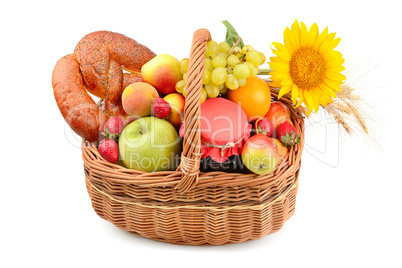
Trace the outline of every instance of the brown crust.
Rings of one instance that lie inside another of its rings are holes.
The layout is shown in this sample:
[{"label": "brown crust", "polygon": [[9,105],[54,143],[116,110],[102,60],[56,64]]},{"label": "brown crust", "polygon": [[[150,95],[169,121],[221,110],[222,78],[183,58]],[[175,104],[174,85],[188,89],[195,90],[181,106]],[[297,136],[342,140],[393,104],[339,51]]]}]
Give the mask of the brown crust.
[{"label": "brown crust", "polygon": [[129,85],[133,83],[140,82],[142,82],[143,81],[141,77],[136,74],[128,73],[124,73],[123,76],[123,91]]},{"label": "brown crust", "polygon": [[73,53],[69,55],[65,56],[58,61],[53,71],[52,78],[52,83],[55,99],[62,115],[73,131],[83,138],[92,141],[97,141],[99,136],[99,131],[106,120],[106,116],[101,111],[94,101],[86,91],[83,81],[79,66],[79,65]]},{"label": "brown crust", "polygon": [[120,103],[121,92],[124,88],[123,83],[123,77],[122,66],[128,70],[140,72],[142,66],[151,59],[157,55],[149,49],[134,40],[124,35],[107,31],[97,31],[89,34],[82,38],[77,45],[74,52],[80,65],[85,84],[88,86],[90,92],[101,98],[105,98],[106,112],[107,116],[122,114],[122,109]]},{"label": "brown crust", "polygon": [[[52,77],[52,84],[57,104],[64,118],[73,131],[86,140],[93,142],[98,141],[102,128],[108,116],[120,116],[125,119],[127,116],[122,107],[121,95],[126,86],[132,83],[142,81],[138,75],[129,73],[123,73],[122,67],[136,72],[140,72],[142,65],[157,55],[151,50],[132,39],[121,34],[105,31],[97,31],[89,34],[82,38],[77,45],[73,54],[68,55],[60,59],[55,66]],[[104,100],[104,114],[87,92],[92,94]]]}]

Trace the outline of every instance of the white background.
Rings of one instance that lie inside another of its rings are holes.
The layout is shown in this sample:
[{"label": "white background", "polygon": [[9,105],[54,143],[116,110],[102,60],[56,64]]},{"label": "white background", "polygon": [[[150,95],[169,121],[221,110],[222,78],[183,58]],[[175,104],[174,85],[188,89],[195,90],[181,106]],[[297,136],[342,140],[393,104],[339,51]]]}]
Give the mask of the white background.
[{"label": "white background", "polygon": [[[401,187],[401,101],[402,97],[401,76],[400,8],[396,6],[397,1],[204,1],[198,3],[169,1],[154,2],[82,1],[9,1],[1,5],[0,25],[1,29],[1,143],[0,226],[0,267],[253,267],[402,267],[402,260],[397,255],[402,252]],[[283,30],[297,19],[306,23],[307,27],[316,21],[321,31],[327,26],[342,39],[338,49],[346,60],[348,83],[354,83],[359,89],[359,93],[374,108],[369,111],[379,145],[374,145],[369,139],[356,135],[352,137],[338,135],[335,127],[326,135],[325,124],[306,127],[306,144],[303,156],[296,212],[280,231],[262,239],[241,244],[216,247],[176,246],[134,236],[122,231],[97,216],[93,210],[85,187],[80,142],[71,132],[61,116],[54,99],[51,84],[52,69],[59,58],[73,51],[76,43],[86,34],[96,30],[109,30],[125,34],[148,46],[158,54],[167,53],[179,58],[188,57],[193,31],[202,27],[209,29],[215,41],[224,41],[225,29],[221,21],[226,19],[232,23],[246,42],[271,57],[270,44],[275,41],[283,42]],[[359,74],[366,74],[358,80]]]}]

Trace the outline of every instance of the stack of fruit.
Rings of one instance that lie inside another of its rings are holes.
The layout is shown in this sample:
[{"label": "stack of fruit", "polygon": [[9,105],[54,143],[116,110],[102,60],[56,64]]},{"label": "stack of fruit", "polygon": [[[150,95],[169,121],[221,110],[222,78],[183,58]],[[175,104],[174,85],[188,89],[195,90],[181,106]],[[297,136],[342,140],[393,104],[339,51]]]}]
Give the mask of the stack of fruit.
[{"label": "stack of fruit", "polygon": [[[186,94],[189,59],[185,58],[180,61],[171,55],[161,54],[155,57],[142,66],[140,75],[143,81],[131,84],[124,89],[121,98],[123,109],[134,121],[123,127],[123,120],[117,116],[109,119],[104,128],[104,138],[99,144],[99,152],[108,162],[116,162],[120,156],[123,164],[128,168],[149,172],[176,169],[180,161],[181,141],[177,132],[183,129],[183,113]],[[224,42],[218,43],[212,40],[206,44],[206,54],[201,99],[201,104],[208,98],[224,98],[238,105],[247,118],[248,123],[254,126],[251,136],[235,142],[217,145],[208,143],[208,146],[220,148],[219,154],[231,147],[233,143],[237,146],[241,145],[239,150],[233,150],[247,169],[257,174],[266,174],[272,171],[288,153],[288,147],[295,145],[299,142],[299,136],[290,119],[290,115],[285,105],[278,101],[271,101],[271,92],[266,82],[258,76],[259,66],[265,62],[264,54],[256,50],[251,46],[240,43],[240,37],[234,42],[227,38]],[[233,134],[234,129],[229,129],[229,134]]]},{"label": "stack of fruit", "polygon": [[132,120],[123,129],[123,120],[117,116],[110,118],[105,125],[104,132],[104,138],[100,143],[98,148],[100,155],[108,161],[113,163],[117,161],[120,155],[123,164],[128,168],[149,172],[168,170],[174,170],[178,165],[181,146],[177,131],[182,122],[182,115],[184,108],[184,98],[181,94],[175,93],[175,84],[182,79],[179,61],[171,55],[161,54],[146,63],[141,70],[142,82],[135,82],[125,88],[121,97],[123,109]]},{"label": "stack of fruit", "polygon": [[[142,82],[136,82],[126,87],[121,95],[124,111],[135,121],[123,126],[123,120],[117,116],[110,118],[105,125],[103,134],[104,138],[99,144],[99,153],[108,161],[113,163],[117,161],[120,155],[123,164],[128,168],[149,172],[168,170],[174,170],[180,162],[181,143],[177,131],[182,124],[185,99],[186,77],[188,65],[188,59],[180,61],[171,55],[161,54],[146,63],[141,70]],[[262,53],[256,51],[250,46],[237,49],[230,48],[226,42],[218,44],[211,40],[208,45],[202,98],[201,102],[208,98],[223,97],[237,104],[245,113],[249,122],[253,124],[254,130],[251,137],[240,151],[243,164],[251,171],[257,174],[266,174],[272,171],[288,152],[288,147],[299,143],[299,137],[290,119],[290,115],[285,105],[278,101],[271,102],[270,90],[265,81],[257,76],[258,66],[264,58]],[[217,65],[217,57],[225,63],[225,67]],[[229,52],[225,58],[222,52],[224,47]],[[251,55],[257,55],[258,61],[252,61]],[[232,88],[231,76],[235,81],[236,86]],[[223,73],[219,80],[217,73]],[[214,88],[214,95],[209,91]]]}]

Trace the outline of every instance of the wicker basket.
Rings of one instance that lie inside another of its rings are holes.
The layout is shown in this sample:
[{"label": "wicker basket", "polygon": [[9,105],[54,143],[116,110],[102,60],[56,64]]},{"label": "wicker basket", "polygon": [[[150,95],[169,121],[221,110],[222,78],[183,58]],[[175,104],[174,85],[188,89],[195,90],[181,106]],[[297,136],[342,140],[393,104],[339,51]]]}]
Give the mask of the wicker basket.
[{"label": "wicker basket", "polygon": [[[283,225],[294,213],[304,136],[304,124],[302,111],[294,109],[290,100],[286,96],[280,99],[289,107],[296,130],[301,134],[301,142],[295,146],[291,147],[286,158],[279,163],[275,170],[266,175],[214,172],[203,173],[199,171],[200,159],[200,135],[199,130],[200,99],[204,66],[206,42],[211,39],[207,29],[199,29],[194,34],[190,55],[188,86],[184,114],[185,126],[183,142],[183,149],[180,165],[176,171],[159,172],[149,173],[128,169],[118,164],[109,163],[99,155],[96,145],[83,141],[82,146],[86,184],[95,212],[102,218],[111,222],[119,228],[136,235],[175,244],[204,245],[220,245],[258,239],[266,235],[280,230]],[[279,91],[271,87],[272,96],[276,97]]]}]

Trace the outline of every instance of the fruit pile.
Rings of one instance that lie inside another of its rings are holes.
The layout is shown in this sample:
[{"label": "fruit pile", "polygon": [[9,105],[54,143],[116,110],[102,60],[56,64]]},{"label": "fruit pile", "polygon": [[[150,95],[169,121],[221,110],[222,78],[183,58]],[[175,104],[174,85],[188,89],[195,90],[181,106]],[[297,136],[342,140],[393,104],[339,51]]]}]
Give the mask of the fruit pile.
[{"label": "fruit pile", "polygon": [[[160,54],[149,61],[143,66],[140,73],[142,81],[133,83],[127,86],[122,93],[121,98],[123,109],[132,120],[124,126],[123,119],[118,116],[111,117],[104,126],[103,139],[99,144],[98,150],[101,156],[111,163],[117,162],[120,156],[123,165],[127,168],[150,172],[176,169],[180,162],[181,144],[181,139],[183,127],[183,113],[185,101],[186,81],[188,66],[188,59],[179,60],[170,55]],[[278,101],[272,101],[270,89],[265,81],[256,75],[258,71],[258,66],[262,64],[265,57],[250,46],[231,48],[228,43],[222,42],[218,45],[214,40],[207,43],[207,52],[201,100],[202,103],[207,99],[226,99],[237,105],[245,115],[246,121],[252,125],[251,137],[247,136],[239,150],[234,153],[240,156],[241,164],[250,171],[259,174],[266,174],[272,171],[287,154],[289,146],[293,146],[299,142],[299,136],[290,119],[290,114],[286,106]],[[226,150],[230,149],[231,145],[225,144],[219,147],[222,153]],[[201,115],[207,111],[201,109]]]},{"label": "fruit pile", "polygon": [[[121,164],[128,168],[148,172],[175,170],[180,162],[184,124],[183,120],[189,71],[189,58],[180,61],[172,55],[155,53],[136,41],[121,34],[105,31],[89,33],[77,44],[73,54],[66,55],[57,62],[52,75],[52,83],[55,99],[62,115],[71,128],[86,141],[97,144],[100,155],[109,162]],[[243,168],[258,174],[265,174],[273,170],[280,160],[287,154],[288,147],[299,143],[299,136],[292,124],[287,108],[279,102],[272,102],[270,88],[264,80],[257,76],[260,67],[265,61],[265,55],[250,45],[245,45],[232,26],[225,21],[228,32],[225,41],[219,43],[213,40],[206,43],[205,55],[200,102],[201,106],[201,117],[209,115],[207,124],[216,133],[200,128],[201,135],[202,159],[209,157],[213,165],[219,167],[232,156],[237,156]],[[92,94],[103,100],[102,106],[97,105],[88,93]],[[218,119],[226,119],[217,124]]]},{"label": "fruit pile", "polygon": [[185,99],[181,94],[175,93],[175,85],[182,77],[178,60],[169,54],[159,54],[141,67],[141,81],[132,83],[125,88],[121,96],[122,107],[132,122],[123,127],[123,118],[116,116],[111,118],[105,123],[104,133],[105,139],[101,141],[98,148],[100,155],[110,162],[115,163],[120,156],[123,165],[128,168],[149,172],[168,170],[173,170],[178,166],[181,147],[181,143],[177,132],[182,122]]}]

